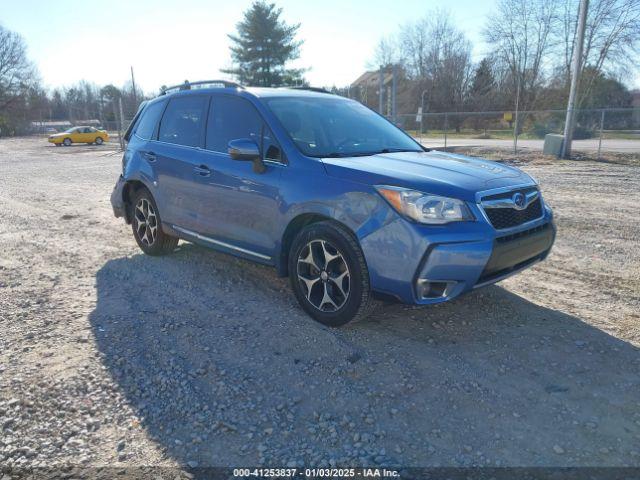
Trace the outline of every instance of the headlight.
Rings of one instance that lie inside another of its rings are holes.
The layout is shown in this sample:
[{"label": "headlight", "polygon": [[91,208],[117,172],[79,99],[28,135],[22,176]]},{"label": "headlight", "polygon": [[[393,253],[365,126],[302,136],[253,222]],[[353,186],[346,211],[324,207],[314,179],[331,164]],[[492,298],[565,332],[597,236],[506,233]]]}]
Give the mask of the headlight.
[{"label": "headlight", "polygon": [[378,191],[392,206],[400,214],[417,222],[425,224],[445,224],[450,222],[474,220],[474,217],[464,201],[447,197],[429,194],[404,188],[389,186],[376,186]]}]

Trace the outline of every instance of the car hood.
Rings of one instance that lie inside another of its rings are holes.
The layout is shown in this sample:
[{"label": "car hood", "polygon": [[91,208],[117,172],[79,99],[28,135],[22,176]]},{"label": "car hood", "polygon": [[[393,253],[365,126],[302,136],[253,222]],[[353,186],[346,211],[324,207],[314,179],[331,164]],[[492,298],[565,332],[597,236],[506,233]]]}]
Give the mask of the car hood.
[{"label": "car hood", "polygon": [[370,185],[391,185],[409,188],[425,192],[473,201],[477,192],[496,188],[535,183],[531,177],[519,169],[495,162],[451,153],[436,151],[426,152],[402,152],[365,156],[322,159],[328,175]]}]

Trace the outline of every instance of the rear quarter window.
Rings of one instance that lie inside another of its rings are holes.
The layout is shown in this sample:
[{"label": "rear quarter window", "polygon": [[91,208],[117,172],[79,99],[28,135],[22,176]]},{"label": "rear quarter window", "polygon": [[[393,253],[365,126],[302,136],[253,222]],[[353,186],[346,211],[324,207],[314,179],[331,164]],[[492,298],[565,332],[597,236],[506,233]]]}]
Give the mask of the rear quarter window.
[{"label": "rear quarter window", "polygon": [[148,106],[142,114],[135,131],[135,135],[143,139],[148,140],[152,137],[161,114],[166,104],[165,102],[157,102]]}]

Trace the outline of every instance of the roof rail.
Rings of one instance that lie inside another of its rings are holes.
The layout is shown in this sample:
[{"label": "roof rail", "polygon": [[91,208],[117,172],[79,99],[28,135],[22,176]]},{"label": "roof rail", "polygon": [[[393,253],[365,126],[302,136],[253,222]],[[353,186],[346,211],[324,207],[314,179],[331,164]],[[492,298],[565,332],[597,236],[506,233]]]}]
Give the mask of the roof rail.
[{"label": "roof rail", "polygon": [[302,86],[293,86],[291,87],[281,87],[283,88],[287,88],[297,90],[306,90],[321,93],[333,94],[332,93],[324,88],[320,87]]},{"label": "roof rail", "polygon": [[191,90],[194,86],[198,88],[205,88],[208,86],[218,86],[222,85],[224,89],[225,88],[244,88],[242,85],[235,82],[224,80],[207,80],[192,82],[186,80],[181,84],[175,85],[163,88],[160,95],[164,95],[170,93],[174,91]]}]

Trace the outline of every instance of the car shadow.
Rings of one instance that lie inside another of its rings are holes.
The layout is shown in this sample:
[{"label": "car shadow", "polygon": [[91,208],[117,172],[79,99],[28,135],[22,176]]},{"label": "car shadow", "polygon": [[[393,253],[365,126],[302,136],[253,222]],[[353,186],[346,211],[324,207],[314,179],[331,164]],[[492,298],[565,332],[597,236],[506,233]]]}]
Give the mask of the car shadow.
[{"label": "car shadow", "polygon": [[89,318],[102,361],[141,420],[148,436],[160,445],[168,458],[205,465],[285,465],[289,462],[315,466],[350,461],[357,464],[446,465],[617,465],[633,463],[632,447],[640,438],[638,407],[640,352],[631,344],[614,337],[567,313],[537,305],[500,287],[489,287],[447,304],[424,308],[386,304],[369,319],[341,329],[329,329],[310,320],[298,307],[285,279],[278,278],[274,270],[183,242],[173,255],[165,257],[132,256],[110,260],[96,273],[97,305]]}]

